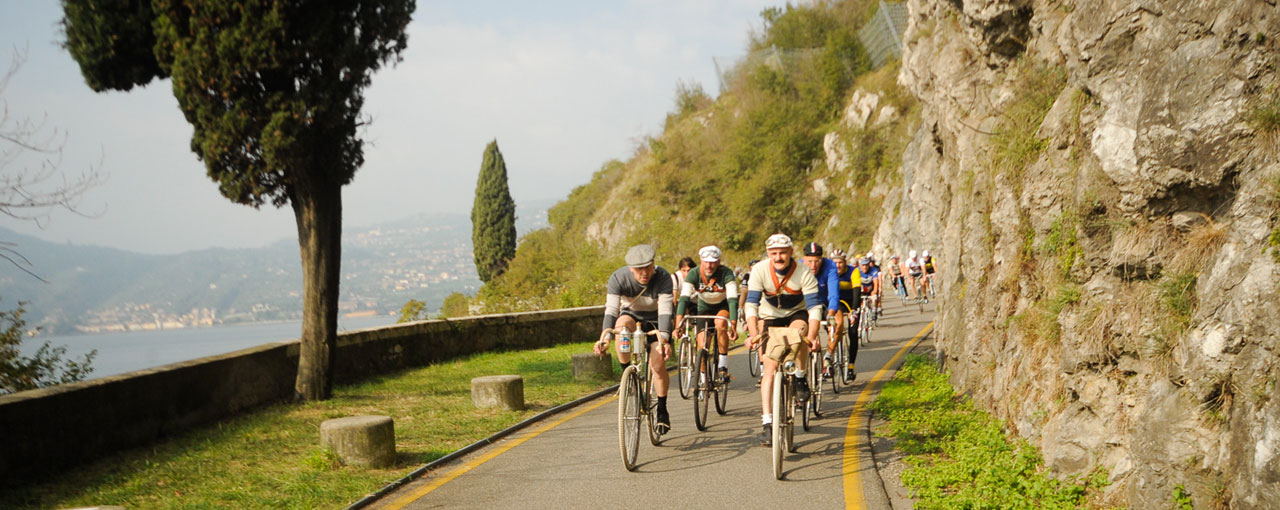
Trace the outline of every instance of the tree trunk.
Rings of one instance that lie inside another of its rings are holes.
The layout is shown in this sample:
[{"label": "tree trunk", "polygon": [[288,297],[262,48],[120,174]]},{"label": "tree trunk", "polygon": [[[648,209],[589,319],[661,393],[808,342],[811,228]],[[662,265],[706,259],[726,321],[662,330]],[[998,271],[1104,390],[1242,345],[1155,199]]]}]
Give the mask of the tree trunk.
[{"label": "tree trunk", "polygon": [[341,248],[342,209],[340,185],[313,184],[296,186],[290,195],[297,225],[303,273],[303,314],[300,356],[295,386],[296,398],[307,401],[328,399],[331,395],[333,378],[332,369],[336,348]]}]

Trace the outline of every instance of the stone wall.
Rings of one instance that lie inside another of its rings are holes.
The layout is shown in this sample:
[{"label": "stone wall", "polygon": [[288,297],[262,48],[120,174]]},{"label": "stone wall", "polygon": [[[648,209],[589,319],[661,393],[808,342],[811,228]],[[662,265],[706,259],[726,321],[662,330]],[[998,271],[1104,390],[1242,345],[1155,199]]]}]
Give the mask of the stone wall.
[{"label": "stone wall", "polygon": [[1277,104],[1280,20],[1273,0],[1210,0],[1191,2],[996,0],[909,0],[909,19],[899,83],[921,102],[921,122],[903,158],[902,179],[885,200],[877,247],[929,249],[937,256],[942,294],[938,343],[956,386],[1042,448],[1047,464],[1059,477],[1105,468],[1111,480],[1104,503],[1139,508],[1167,508],[1177,485],[1189,492],[1197,508],[1274,508],[1280,498],[1280,398],[1276,398],[1280,345],[1280,266],[1267,247],[1267,235],[1276,229],[1279,164],[1274,125],[1260,126],[1258,113]]},{"label": "stone wall", "polygon": [[[232,416],[247,409],[292,398],[299,351],[297,339],[99,379],[0,396],[0,478],[10,483],[90,461],[113,451],[140,446],[203,424]],[[543,347],[563,343],[597,339],[604,307],[586,307],[563,310],[493,315],[395,325],[339,334],[334,370],[336,381],[344,382],[478,352]]]}]

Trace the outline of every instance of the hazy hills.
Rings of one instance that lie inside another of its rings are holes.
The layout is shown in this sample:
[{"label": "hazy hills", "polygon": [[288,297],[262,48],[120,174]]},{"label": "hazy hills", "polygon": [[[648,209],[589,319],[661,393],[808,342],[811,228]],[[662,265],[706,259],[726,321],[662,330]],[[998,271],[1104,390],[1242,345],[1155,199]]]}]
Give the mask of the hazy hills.
[{"label": "hazy hills", "polygon": [[[32,262],[30,269],[46,281],[42,282],[8,262],[0,262],[0,309],[13,309],[19,300],[26,302],[28,325],[41,325],[47,333],[72,332],[78,326],[131,329],[139,324],[157,325],[180,323],[190,326],[205,321],[228,322],[296,318],[300,312],[301,270],[296,240],[287,238],[257,249],[206,249],[170,255],[150,255],[96,246],[51,243],[0,227],[0,238]],[[425,300],[432,311],[452,292],[474,293],[479,286],[471,255],[471,225],[467,215],[420,215],[373,226],[350,228],[343,234],[342,313],[391,313],[409,299]],[[547,200],[519,210],[518,228],[521,233],[546,225]]]}]

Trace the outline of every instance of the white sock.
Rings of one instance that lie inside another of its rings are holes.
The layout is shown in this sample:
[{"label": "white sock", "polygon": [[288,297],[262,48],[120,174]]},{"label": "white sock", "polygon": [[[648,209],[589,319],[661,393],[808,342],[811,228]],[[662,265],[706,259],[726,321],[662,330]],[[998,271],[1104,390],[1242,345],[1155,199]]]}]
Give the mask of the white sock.
[{"label": "white sock", "polygon": [[724,354],[720,354],[718,357],[718,367],[723,368],[727,368],[727,361],[728,357]]},{"label": "white sock", "polygon": [[764,425],[768,425],[772,423],[772,414],[768,413],[764,413],[766,414],[762,414],[762,424]]}]

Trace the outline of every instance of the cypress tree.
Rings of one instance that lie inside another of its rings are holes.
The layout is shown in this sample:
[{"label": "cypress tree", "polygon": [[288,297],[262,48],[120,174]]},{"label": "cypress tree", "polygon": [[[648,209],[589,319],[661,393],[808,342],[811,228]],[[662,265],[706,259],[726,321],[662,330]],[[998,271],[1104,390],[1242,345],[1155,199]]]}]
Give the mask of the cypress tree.
[{"label": "cypress tree", "polygon": [[505,272],[509,260],[514,256],[516,247],[515,206],[509,191],[507,172],[505,162],[495,139],[486,146],[477,183],[471,218],[473,226],[473,254],[478,275],[483,282],[488,282]]}]

